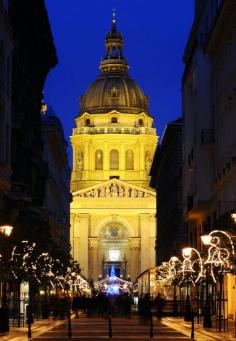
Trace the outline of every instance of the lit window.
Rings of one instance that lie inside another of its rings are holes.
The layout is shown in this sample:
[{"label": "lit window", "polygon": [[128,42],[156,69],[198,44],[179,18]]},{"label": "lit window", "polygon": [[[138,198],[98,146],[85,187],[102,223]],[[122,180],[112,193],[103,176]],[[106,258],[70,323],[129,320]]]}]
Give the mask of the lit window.
[{"label": "lit window", "polygon": [[103,168],[103,152],[101,150],[97,150],[95,154],[95,169],[98,170],[102,170]]},{"label": "lit window", "polygon": [[119,169],[119,152],[116,150],[111,150],[110,155],[110,169],[114,170]]},{"label": "lit window", "polygon": [[109,250],[109,261],[119,261],[120,259],[120,250]]},{"label": "lit window", "polygon": [[127,152],[126,150],[126,169],[129,170],[133,170],[134,168],[134,155],[132,150],[128,150]]}]

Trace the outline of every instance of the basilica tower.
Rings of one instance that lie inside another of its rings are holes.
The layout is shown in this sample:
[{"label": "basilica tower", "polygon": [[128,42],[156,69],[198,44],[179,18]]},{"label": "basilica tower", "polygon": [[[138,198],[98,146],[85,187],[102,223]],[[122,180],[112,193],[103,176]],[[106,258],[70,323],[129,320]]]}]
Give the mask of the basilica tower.
[{"label": "basilica tower", "polygon": [[115,18],[113,16],[112,27],[106,37],[105,42],[106,54],[100,65],[100,74],[80,99],[80,111],[75,120],[76,126],[71,137],[73,152],[73,168],[71,182],[71,190],[73,197],[71,205],[71,236],[72,256],[79,262],[83,275],[95,281],[99,278],[109,275],[112,265],[115,267],[116,275],[125,278],[129,277],[133,280],[143,271],[155,265],[155,251],[156,223],[155,219],[156,205],[155,192],[149,188],[149,169],[157,142],[156,132],[153,127],[153,119],[149,112],[148,99],[138,85],[128,74],[128,64],[123,55],[123,37],[117,29]]}]

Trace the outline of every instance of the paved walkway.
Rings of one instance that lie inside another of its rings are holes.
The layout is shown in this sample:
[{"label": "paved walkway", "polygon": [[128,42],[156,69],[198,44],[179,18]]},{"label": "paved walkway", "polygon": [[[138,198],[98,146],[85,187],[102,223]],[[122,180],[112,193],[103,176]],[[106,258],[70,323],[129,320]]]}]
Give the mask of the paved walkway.
[{"label": "paved walkway", "polygon": [[[98,317],[88,317],[85,315],[80,315],[79,318],[72,318],[72,340],[89,341],[99,340],[100,341],[107,340],[109,328],[107,319]],[[112,337],[117,341],[122,340],[135,341],[150,340],[150,323],[136,316],[129,318],[115,317],[112,319],[113,329],[113,333]],[[154,340],[167,341],[181,341],[190,340],[191,330],[191,323],[186,322],[179,318],[164,318],[160,324],[154,316],[153,322]],[[32,341],[57,341],[68,340],[67,333],[67,320],[52,320],[46,320],[36,321],[32,326]],[[215,328],[207,329],[203,329],[201,324],[195,324],[195,335],[194,340],[198,341],[225,340],[236,340],[234,322],[229,322],[229,331],[218,333]],[[5,335],[0,334],[0,341],[28,341],[27,328],[16,328],[11,328],[10,333]]]},{"label": "paved walkway", "polygon": [[[63,324],[65,324],[65,320],[59,320],[50,319],[46,320],[43,320],[35,321],[31,328],[32,332],[32,336],[36,337],[54,328]],[[0,334],[0,341],[27,341],[28,339],[28,331],[27,327],[10,327],[10,332],[5,334]]]},{"label": "paved walkway", "polygon": [[[203,330],[202,323],[198,325],[195,321],[195,325],[194,340],[199,341],[223,340],[236,340],[235,333],[235,325],[233,321],[229,321],[228,331],[224,332],[220,332],[216,331],[216,328],[204,328]],[[174,318],[170,317],[168,318],[164,318],[162,321],[163,324],[180,332],[184,334],[190,338],[191,332],[191,322],[185,322],[183,319],[179,318]]]},{"label": "paved walkway", "polygon": [[[135,341],[150,340],[150,326],[149,322],[136,316],[129,317],[112,317],[112,338],[116,340],[116,341],[123,340]],[[99,340],[101,341],[109,339],[109,335],[108,319],[101,317],[88,317],[84,315],[72,320],[72,340],[89,341]],[[180,340],[183,341],[190,340],[185,335],[161,323],[154,321],[154,334],[153,339],[163,341],[176,341]],[[67,340],[67,329],[66,325],[60,325],[45,333],[33,338],[34,341],[46,341]]]}]

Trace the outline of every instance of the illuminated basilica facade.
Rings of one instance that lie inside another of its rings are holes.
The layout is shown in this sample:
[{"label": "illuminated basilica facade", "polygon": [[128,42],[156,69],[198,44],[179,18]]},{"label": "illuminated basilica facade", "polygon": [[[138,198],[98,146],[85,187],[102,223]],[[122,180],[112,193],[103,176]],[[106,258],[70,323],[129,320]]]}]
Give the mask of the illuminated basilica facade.
[{"label": "illuminated basilica facade", "polygon": [[155,265],[156,213],[156,199],[155,192],[149,188],[149,170],[157,141],[156,131],[152,126],[154,121],[149,112],[148,99],[137,84],[128,74],[128,64],[122,55],[123,39],[117,29],[115,19],[113,19],[111,31],[107,34],[105,42],[106,52],[105,58],[100,63],[100,75],[90,86],[80,101],[80,114],[75,118],[76,126],[71,137],[73,152],[73,168],[71,182],[71,190],[73,198],[71,205],[71,236],[72,256],[79,262],[82,274],[95,281],[110,274],[113,265],[117,276],[134,279],[143,271]]}]

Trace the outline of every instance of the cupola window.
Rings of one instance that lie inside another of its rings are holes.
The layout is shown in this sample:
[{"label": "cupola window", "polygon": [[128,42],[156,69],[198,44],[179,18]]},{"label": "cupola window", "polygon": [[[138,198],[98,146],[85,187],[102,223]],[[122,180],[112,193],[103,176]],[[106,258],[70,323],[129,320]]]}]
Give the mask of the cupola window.
[{"label": "cupola window", "polygon": [[111,123],[117,123],[118,122],[117,117],[112,117],[111,119]]},{"label": "cupola window", "polygon": [[113,170],[118,170],[119,168],[119,152],[116,150],[111,150],[110,155],[110,169]]},{"label": "cupola window", "polygon": [[134,154],[132,150],[128,150],[127,152],[126,150],[126,170],[133,170],[134,168]]},{"label": "cupola window", "polygon": [[103,152],[101,150],[97,150],[95,154],[95,170],[103,170]]},{"label": "cupola window", "polygon": [[139,119],[139,126],[143,126],[144,124],[143,119]]},{"label": "cupola window", "polygon": [[90,126],[90,119],[88,117],[85,121],[85,126]]}]

